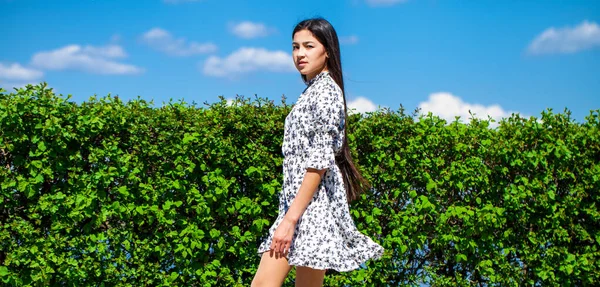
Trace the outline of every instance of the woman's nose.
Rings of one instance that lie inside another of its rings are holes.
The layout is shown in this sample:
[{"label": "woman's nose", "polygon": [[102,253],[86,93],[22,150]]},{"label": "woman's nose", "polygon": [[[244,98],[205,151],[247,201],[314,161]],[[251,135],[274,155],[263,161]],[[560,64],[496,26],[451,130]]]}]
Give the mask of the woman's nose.
[{"label": "woman's nose", "polygon": [[297,54],[300,58],[301,55],[302,57],[305,56],[305,49],[301,48],[299,48]]}]

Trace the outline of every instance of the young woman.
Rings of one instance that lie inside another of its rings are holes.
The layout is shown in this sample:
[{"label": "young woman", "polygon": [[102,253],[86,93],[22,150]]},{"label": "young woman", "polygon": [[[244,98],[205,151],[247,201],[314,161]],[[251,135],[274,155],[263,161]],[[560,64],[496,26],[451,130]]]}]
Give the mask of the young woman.
[{"label": "young woman", "polygon": [[372,258],[380,258],[384,251],[382,247],[357,230],[350,215],[348,203],[369,187],[352,162],[346,136],[346,106],[338,37],[332,25],[323,18],[303,20],[293,30],[292,54],[295,65],[307,86],[286,118],[282,150],[284,157],[283,169],[284,175],[283,188],[279,195],[279,215],[270,229],[268,236],[258,249],[261,261],[251,286],[281,286],[292,266],[296,267],[296,286],[322,286],[326,269],[332,269],[342,272],[359,268],[360,264]]}]

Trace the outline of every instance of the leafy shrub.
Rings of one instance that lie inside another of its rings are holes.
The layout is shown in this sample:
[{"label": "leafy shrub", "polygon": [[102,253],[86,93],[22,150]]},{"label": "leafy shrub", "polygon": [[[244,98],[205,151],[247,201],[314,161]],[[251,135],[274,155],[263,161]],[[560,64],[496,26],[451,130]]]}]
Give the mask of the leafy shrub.
[{"label": "leafy shrub", "polygon": [[[281,187],[283,122],[292,107],[283,100],[280,106],[264,98],[251,99],[240,97],[230,103],[225,100],[202,107],[171,101],[160,108],[139,98],[126,103],[110,95],[77,104],[40,84],[9,93],[0,90],[0,280],[10,286],[248,286],[259,263],[257,248],[277,214],[277,194]],[[389,286],[429,284],[437,286],[568,286],[589,286],[600,281],[599,251],[600,135],[599,110],[592,111],[583,123],[574,122],[567,110],[562,114],[544,110],[539,119],[511,116],[492,129],[489,121],[473,119],[467,124],[446,121],[434,116],[407,115],[402,108],[397,111],[383,110],[368,114],[353,114],[348,118],[350,144],[356,161],[374,188],[350,206],[358,229],[383,245],[386,250],[383,260],[366,262],[365,268],[348,273],[331,272],[326,278],[326,286]],[[293,284],[293,271],[285,283]]]}]

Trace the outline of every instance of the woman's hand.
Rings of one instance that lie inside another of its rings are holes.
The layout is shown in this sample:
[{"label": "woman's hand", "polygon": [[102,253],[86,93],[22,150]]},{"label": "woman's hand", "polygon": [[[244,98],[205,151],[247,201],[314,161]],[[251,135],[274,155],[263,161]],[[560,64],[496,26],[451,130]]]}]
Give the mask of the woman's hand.
[{"label": "woman's hand", "polygon": [[282,221],[279,225],[274,233],[273,239],[270,248],[277,253],[283,256],[287,256],[295,230],[296,222],[286,217],[284,217]]}]

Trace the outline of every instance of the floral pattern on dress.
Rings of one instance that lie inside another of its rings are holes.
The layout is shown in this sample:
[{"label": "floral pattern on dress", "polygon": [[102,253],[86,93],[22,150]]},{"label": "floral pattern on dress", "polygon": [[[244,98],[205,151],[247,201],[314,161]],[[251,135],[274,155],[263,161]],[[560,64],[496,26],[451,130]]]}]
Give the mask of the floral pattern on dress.
[{"label": "floral pattern on dress", "polygon": [[335,162],[335,155],[340,153],[345,135],[344,127],[345,123],[344,101],[341,89],[325,70],[306,83],[307,87],[285,119],[284,136],[282,151],[284,157],[283,168],[283,187],[279,194],[278,216],[268,232],[268,236],[260,245],[258,249],[259,255],[269,250],[275,232],[293,201],[301,185],[307,168],[327,169],[312,199],[297,223],[287,258],[290,265],[310,267],[314,269],[333,269],[340,272],[358,269],[362,263],[370,259],[380,259],[385,249],[368,237],[357,230],[350,213],[341,171]]}]

